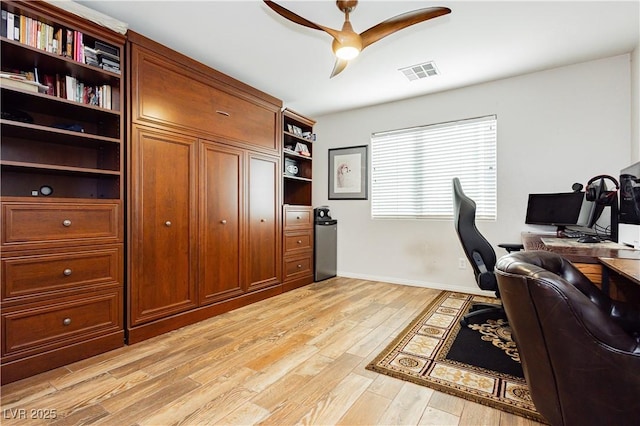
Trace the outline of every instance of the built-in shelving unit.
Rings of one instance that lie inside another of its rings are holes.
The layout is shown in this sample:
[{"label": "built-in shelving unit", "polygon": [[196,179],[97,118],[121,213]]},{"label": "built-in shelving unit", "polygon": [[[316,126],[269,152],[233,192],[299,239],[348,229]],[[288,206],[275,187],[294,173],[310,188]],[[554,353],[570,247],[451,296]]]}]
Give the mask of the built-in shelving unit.
[{"label": "built-in shelving unit", "polygon": [[[0,49],[2,58],[1,99],[1,201],[3,223],[1,240],[2,282],[1,302],[2,314],[2,384],[122,346],[124,342],[123,311],[123,204],[124,112],[120,94],[124,92],[124,36],[42,1],[2,1],[3,24],[10,15],[17,29],[13,34],[2,32]],[[110,63],[120,65],[105,70],[103,60],[86,53],[97,47],[110,49]]]},{"label": "built-in shelving unit", "polygon": [[311,206],[312,202],[312,176],[313,144],[315,137],[313,130],[314,121],[285,108],[283,112],[283,175],[284,183],[283,188],[284,204],[294,205]]},{"label": "built-in shelving unit", "polygon": [[295,288],[313,282],[313,240],[312,178],[313,144],[316,136],[313,131],[314,121],[286,108],[282,113],[283,133],[283,198],[284,202],[283,267],[284,274],[283,283],[285,290]]}]

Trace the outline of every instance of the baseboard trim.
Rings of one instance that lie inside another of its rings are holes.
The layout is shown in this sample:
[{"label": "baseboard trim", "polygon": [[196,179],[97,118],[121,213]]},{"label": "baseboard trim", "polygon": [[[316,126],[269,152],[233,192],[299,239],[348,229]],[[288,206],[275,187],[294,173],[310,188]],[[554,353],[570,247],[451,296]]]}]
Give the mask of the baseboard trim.
[{"label": "baseboard trim", "polygon": [[377,281],[395,284],[435,289],[472,294],[491,297],[495,297],[494,292],[480,290],[478,287],[463,286],[459,286],[422,281],[400,279],[396,277],[380,276],[347,272],[342,271],[338,271],[337,276],[348,278],[362,279],[372,281]]}]

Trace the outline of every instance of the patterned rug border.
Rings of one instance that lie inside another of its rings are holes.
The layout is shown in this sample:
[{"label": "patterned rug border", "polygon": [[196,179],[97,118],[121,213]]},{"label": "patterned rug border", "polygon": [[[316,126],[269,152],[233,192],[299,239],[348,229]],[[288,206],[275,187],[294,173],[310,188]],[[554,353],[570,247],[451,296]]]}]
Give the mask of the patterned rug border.
[{"label": "patterned rug border", "polygon": [[495,303],[495,299],[470,294],[447,291],[442,291],[393,340],[390,344],[367,365],[366,369],[437,390],[449,394],[545,424],[548,422],[537,412],[529,396],[528,398],[529,404],[523,403],[517,405],[497,395],[486,396],[477,395],[455,383],[442,381],[442,384],[432,378],[422,374],[418,377],[399,370],[390,369],[388,361],[392,361],[401,351],[398,346],[409,341],[408,336],[416,334],[416,328],[422,325],[427,317],[437,312],[444,302],[452,298],[465,299],[455,316],[454,324],[446,328],[445,334],[433,355],[429,357],[422,357],[427,361],[420,373],[433,368],[435,364],[447,364],[465,370],[483,375],[496,377],[501,389],[509,383],[514,383],[526,388],[528,397],[528,387],[524,379],[475,366],[451,360],[438,359],[438,355],[446,349],[446,353],[455,339],[460,329],[459,318],[468,311],[470,304],[476,302],[491,302]]}]

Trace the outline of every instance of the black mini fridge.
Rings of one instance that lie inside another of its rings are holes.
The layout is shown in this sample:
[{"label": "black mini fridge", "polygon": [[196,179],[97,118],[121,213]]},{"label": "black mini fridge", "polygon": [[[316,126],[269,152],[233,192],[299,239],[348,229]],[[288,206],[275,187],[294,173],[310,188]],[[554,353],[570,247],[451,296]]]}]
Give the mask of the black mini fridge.
[{"label": "black mini fridge", "polygon": [[336,276],[337,262],[337,220],[331,218],[330,212],[328,206],[322,206],[314,209],[314,220],[315,224],[314,243],[314,281],[321,281]]}]

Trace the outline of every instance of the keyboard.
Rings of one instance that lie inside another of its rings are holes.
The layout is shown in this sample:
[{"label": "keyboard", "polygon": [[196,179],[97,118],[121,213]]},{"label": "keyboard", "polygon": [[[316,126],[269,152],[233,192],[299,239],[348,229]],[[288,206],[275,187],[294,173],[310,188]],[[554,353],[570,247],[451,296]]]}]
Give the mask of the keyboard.
[{"label": "keyboard", "polygon": [[562,234],[565,238],[577,239],[580,238],[587,236],[592,236],[592,234],[588,234],[580,231],[568,230],[564,230]]}]

